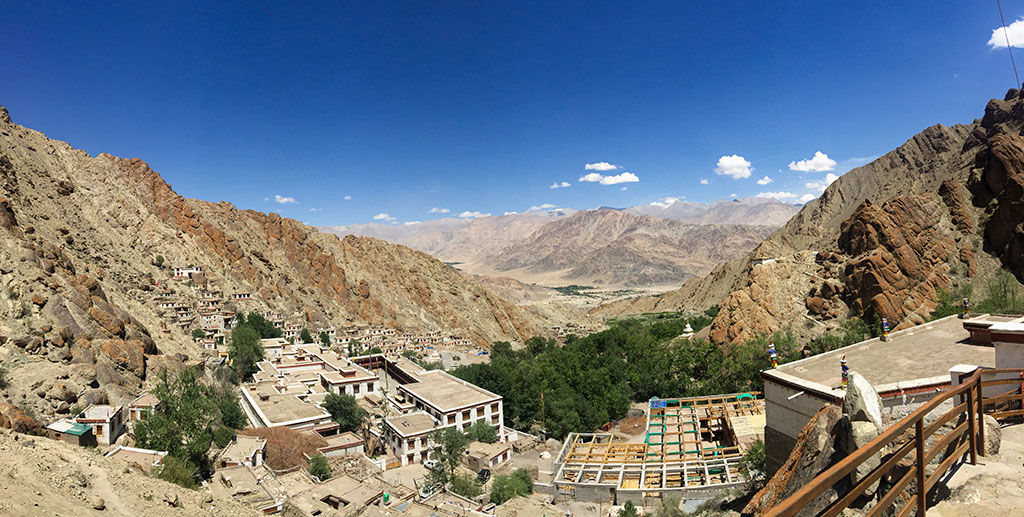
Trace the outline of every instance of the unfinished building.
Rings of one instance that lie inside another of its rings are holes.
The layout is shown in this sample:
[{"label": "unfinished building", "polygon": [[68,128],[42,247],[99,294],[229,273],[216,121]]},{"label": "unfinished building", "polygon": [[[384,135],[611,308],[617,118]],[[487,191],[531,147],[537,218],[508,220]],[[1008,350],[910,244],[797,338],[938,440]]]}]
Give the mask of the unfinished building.
[{"label": "unfinished building", "polygon": [[628,500],[639,506],[652,506],[657,500],[667,498],[705,498],[746,482],[739,470],[739,464],[749,447],[763,436],[765,422],[764,401],[757,398],[758,392],[720,396],[677,399],[652,399],[648,405],[645,437],[642,443],[621,442],[611,433],[570,433],[555,461],[554,489],[556,501],[570,499],[590,502],[623,504]]}]

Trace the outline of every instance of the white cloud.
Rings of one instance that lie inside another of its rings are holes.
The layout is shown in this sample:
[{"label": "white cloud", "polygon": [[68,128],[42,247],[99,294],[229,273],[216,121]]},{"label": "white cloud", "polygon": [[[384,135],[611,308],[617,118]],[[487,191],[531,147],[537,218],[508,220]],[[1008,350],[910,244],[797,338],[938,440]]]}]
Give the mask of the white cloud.
[{"label": "white cloud", "polygon": [[741,156],[735,155],[721,156],[717,163],[715,170],[716,174],[729,176],[736,180],[750,177],[753,170],[751,163]]},{"label": "white cloud", "polygon": [[700,184],[703,185],[707,185],[709,184],[709,180],[705,178],[701,178],[700,180]]},{"label": "white cloud", "polygon": [[411,226],[421,224],[421,222],[419,221],[407,221],[402,224],[406,226]]},{"label": "white cloud", "polygon": [[579,182],[598,182],[602,185],[612,185],[624,183],[631,183],[640,181],[638,176],[631,172],[624,172],[620,174],[612,176],[605,176],[595,172],[579,177]]},{"label": "white cloud", "polygon": [[831,173],[828,173],[823,180],[819,181],[805,183],[805,188],[815,190],[822,192],[833,182],[837,180],[839,176]]},{"label": "white cloud", "polygon": [[619,168],[618,166],[611,164],[607,162],[599,162],[595,163],[589,163],[585,164],[585,170],[606,171],[615,170]]},{"label": "white cloud", "polygon": [[768,176],[766,176],[761,179],[757,180],[757,184],[760,185],[766,185],[772,183],[773,180]]},{"label": "white cloud", "polygon": [[557,206],[549,203],[545,203],[538,206],[531,206],[526,210],[527,212],[534,211],[550,210],[551,209],[557,208]]},{"label": "white cloud", "polygon": [[683,196],[675,197],[670,196],[651,202],[650,205],[664,208],[669,206],[674,203],[684,198]]},{"label": "white cloud", "polygon": [[624,191],[628,190],[629,189],[625,186],[624,186],[619,190]]},{"label": "white cloud", "polygon": [[737,194],[735,193],[731,193],[729,197],[733,198],[737,197]]},{"label": "white cloud", "polygon": [[507,211],[503,213],[505,216],[512,215],[516,215],[519,213],[515,211]]},{"label": "white cloud", "polygon": [[427,213],[440,213],[445,214],[450,212],[450,209],[441,207],[431,207],[433,208],[429,209]]},{"label": "white cloud", "polygon": [[567,188],[571,186],[571,183],[563,181],[561,182],[556,182],[552,184],[549,188],[550,189]]},{"label": "white cloud", "polygon": [[761,192],[756,195],[757,198],[773,198],[777,200],[796,198],[797,196],[796,194],[789,192],[779,191],[781,192]]},{"label": "white cloud", "polygon": [[380,213],[372,217],[374,220],[393,221],[397,218],[391,216],[387,213]]},{"label": "white cloud", "polygon": [[488,217],[492,214],[488,213],[482,213],[478,211],[465,211],[459,214],[459,218],[477,218]]},{"label": "white cloud", "polygon": [[352,196],[351,195],[347,195],[342,198],[345,200],[351,200],[352,198]]},{"label": "white cloud", "polygon": [[816,199],[817,196],[813,194],[809,193],[802,195],[798,200],[799,202],[805,204],[815,199]]},{"label": "white cloud", "polygon": [[286,196],[275,195],[274,198],[276,203],[281,204],[293,204],[298,203],[294,197]]},{"label": "white cloud", "polygon": [[264,201],[268,201],[271,199],[268,197],[264,197],[263,199]]},{"label": "white cloud", "polygon": [[1010,46],[1019,48],[1024,47],[1024,16],[1020,19],[1007,26],[1004,35],[1003,27],[999,27],[993,30],[990,39],[987,44],[993,48],[1006,48],[1008,39]]},{"label": "white cloud", "polygon": [[794,162],[790,162],[788,166],[790,170],[802,172],[820,172],[834,170],[838,162],[828,157],[824,152],[816,151],[814,155],[811,159],[798,161]]},{"label": "white cloud", "polygon": [[605,176],[600,182],[601,185],[613,185],[623,183],[632,183],[640,181],[638,176],[630,172],[625,172],[614,176]]},{"label": "white cloud", "polygon": [[310,208],[309,211],[312,212],[317,212],[321,210],[320,208]]}]

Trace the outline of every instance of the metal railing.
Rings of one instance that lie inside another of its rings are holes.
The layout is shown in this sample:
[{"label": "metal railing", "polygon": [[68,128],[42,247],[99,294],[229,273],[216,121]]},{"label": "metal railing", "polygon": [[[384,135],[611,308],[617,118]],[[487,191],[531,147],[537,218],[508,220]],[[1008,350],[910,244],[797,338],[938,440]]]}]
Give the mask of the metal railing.
[{"label": "metal railing", "polygon": [[[977,369],[965,379],[961,376],[960,385],[938,395],[869,442],[820,474],[792,495],[766,512],[768,516],[786,517],[795,515],[821,495],[842,481],[865,462],[884,449],[896,449],[882,456],[880,465],[857,481],[849,490],[817,514],[830,517],[839,514],[865,493],[873,484],[886,478],[887,491],[879,491],[880,501],[866,513],[869,517],[881,514],[902,501],[896,516],[909,515],[915,508],[919,517],[925,515],[928,492],[959,459],[969,453],[971,465],[976,464],[978,455],[984,456],[984,415],[988,414],[997,420],[1024,414],[1024,369]],[[954,398],[954,407],[925,427],[925,417],[943,403]],[[958,424],[950,433],[936,437],[930,449],[925,450],[927,440],[954,418]],[[897,480],[890,473],[907,457],[913,457],[913,465]],[[984,389],[1013,383],[1019,386],[991,397],[984,397]],[[930,475],[926,475],[926,466],[942,452],[955,447]],[[911,482],[916,480],[916,491],[908,493]],[[986,381],[982,377],[993,376],[1004,377]],[[908,440],[904,434],[908,432],[912,433]]]}]

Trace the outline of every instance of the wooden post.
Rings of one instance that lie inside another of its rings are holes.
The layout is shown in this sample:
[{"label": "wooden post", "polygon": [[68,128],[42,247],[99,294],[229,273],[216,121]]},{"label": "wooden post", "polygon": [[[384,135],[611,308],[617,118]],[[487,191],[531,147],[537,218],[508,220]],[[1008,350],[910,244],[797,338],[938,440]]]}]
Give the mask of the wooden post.
[{"label": "wooden post", "polygon": [[924,517],[926,513],[926,488],[925,465],[925,448],[923,416],[915,422],[915,431],[917,462],[917,517]]},{"label": "wooden post", "polygon": [[972,386],[967,392],[967,409],[965,414],[968,418],[970,443],[971,465],[977,465],[977,439],[974,409],[974,387]]},{"label": "wooden post", "polygon": [[979,455],[983,457],[986,456],[984,433],[984,412],[982,378],[983,376],[979,370],[975,385],[977,390],[976,396],[977,400],[978,438],[978,449]]}]

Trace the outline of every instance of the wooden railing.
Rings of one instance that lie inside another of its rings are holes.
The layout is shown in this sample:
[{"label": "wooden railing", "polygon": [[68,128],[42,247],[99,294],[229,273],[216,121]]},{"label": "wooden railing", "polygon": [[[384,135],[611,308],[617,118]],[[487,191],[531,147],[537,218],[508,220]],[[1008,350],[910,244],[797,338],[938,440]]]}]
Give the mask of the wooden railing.
[{"label": "wooden railing", "polygon": [[[864,494],[867,489],[885,477],[887,490],[879,492],[880,501],[867,512],[868,516],[880,515],[898,502],[902,495],[904,501],[896,516],[906,516],[916,509],[918,517],[925,516],[927,493],[958,460],[969,453],[971,465],[976,464],[978,455],[984,456],[984,413],[999,420],[1024,414],[1024,370],[978,368],[958,386],[939,394],[893,426],[813,479],[791,496],[767,511],[765,515],[784,517],[795,515],[821,495],[842,481],[866,461],[884,449],[896,449],[883,454],[880,465],[857,481],[849,490],[822,510],[818,515],[835,516]],[[926,416],[944,402],[954,399],[955,407],[925,427],[924,422]],[[927,440],[954,418],[958,423],[950,433],[936,437],[930,449],[925,450]],[[913,464],[898,480],[889,475],[903,459],[913,457]],[[926,467],[940,452],[955,447],[930,475],[926,477]],[[983,392],[986,387],[1015,384],[1002,394],[986,398]],[[908,487],[916,479],[915,493],[909,493]],[[990,376],[1007,377],[1002,379],[982,380]],[[913,433],[909,440],[904,436],[907,431]]]}]

